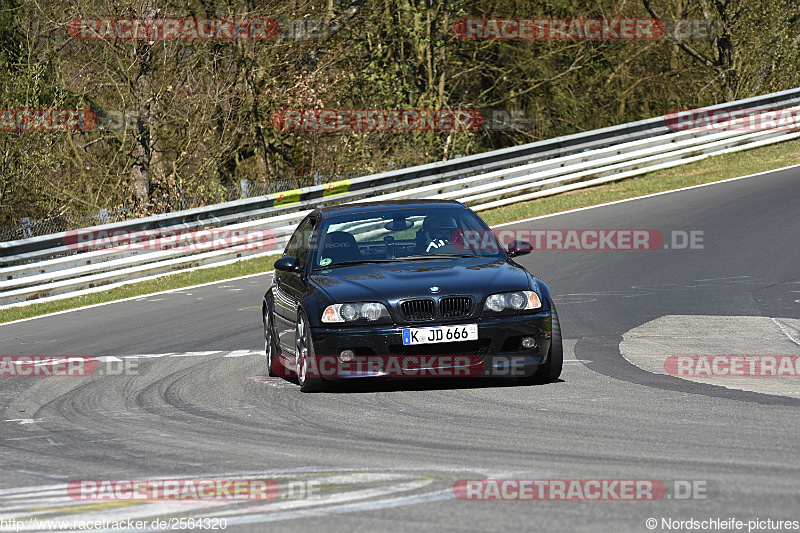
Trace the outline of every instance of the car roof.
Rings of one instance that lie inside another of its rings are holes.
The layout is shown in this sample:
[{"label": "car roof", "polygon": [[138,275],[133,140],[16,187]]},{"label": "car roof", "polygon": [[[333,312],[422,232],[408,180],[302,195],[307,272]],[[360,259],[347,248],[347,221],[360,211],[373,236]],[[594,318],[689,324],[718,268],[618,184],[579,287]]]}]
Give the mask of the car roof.
[{"label": "car roof", "polygon": [[400,208],[406,209],[421,208],[457,208],[468,209],[465,205],[459,202],[451,200],[439,200],[411,199],[407,200],[379,201],[352,203],[328,206],[319,208],[314,212],[324,216],[359,213],[360,212],[370,212],[386,210],[392,210]]}]

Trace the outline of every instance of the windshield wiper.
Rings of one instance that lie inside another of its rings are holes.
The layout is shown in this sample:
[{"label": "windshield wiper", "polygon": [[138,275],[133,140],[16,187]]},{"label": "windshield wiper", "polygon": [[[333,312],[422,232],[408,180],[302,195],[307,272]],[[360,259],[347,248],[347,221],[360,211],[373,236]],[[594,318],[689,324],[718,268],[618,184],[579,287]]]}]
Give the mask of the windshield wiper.
[{"label": "windshield wiper", "polygon": [[335,267],[344,266],[350,266],[354,265],[375,263],[390,262],[395,262],[399,259],[381,259],[375,258],[373,259],[364,259],[347,261],[335,263],[328,265],[316,267],[314,270],[324,270]]},{"label": "windshield wiper", "polygon": [[397,260],[406,260],[429,259],[452,258],[465,258],[484,257],[480,255],[470,254],[461,254],[447,253],[445,254],[423,254],[406,256],[398,257]]},{"label": "windshield wiper", "polygon": [[384,258],[363,259],[340,262],[324,266],[315,267],[315,271],[328,269],[343,266],[349,266],[374,263],[383,263],[400,262],[410,260],[425,260],[436,259],[459,258],[466,258],[483,257],[485,256],[470,254],[419,254],[388,259]]}]

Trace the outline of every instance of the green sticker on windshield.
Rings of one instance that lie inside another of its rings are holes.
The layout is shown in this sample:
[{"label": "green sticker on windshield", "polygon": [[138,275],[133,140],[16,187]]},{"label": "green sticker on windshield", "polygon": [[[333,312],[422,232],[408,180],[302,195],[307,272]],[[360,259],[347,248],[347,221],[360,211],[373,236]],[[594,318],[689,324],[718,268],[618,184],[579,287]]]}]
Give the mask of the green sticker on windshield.
[{"label": "green sticker on windshield", "polygon": [[332,261],[332,259],[328,258],[324,258],[320,260],[320,264],[321,266],[325,266],[329,265]]}]

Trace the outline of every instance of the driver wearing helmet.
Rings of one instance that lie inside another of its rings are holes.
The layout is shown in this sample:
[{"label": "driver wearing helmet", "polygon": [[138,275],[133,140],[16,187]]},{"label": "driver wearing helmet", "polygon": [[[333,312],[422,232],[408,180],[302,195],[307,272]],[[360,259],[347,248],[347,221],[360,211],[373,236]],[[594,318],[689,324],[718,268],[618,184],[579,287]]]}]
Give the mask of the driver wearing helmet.
[{"label": "driver wearing helmet", "polygon": [[436,253],[437,250],[443,251],[442,249],[447,246],[449,247],[451,235],[458,230],[457,223],[453,217],[444,215],[428,215],[423,222],[421,231],[417,235],[417,247],[419,252],[430,253]]}]

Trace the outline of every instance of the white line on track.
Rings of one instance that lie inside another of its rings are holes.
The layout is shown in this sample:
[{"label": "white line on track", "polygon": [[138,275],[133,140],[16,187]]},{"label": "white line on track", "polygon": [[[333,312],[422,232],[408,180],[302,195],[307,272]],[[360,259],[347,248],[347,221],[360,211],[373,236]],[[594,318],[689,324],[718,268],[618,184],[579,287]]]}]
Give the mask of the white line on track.
[{"label": "white line on track", "polygon": [[260,355],[260,352],[255,352],[251,350],[235,350],[223,356],[223,357],[228,358],[241,357],[251,355]]},{"label": "white line on track", "polygon": [[778,322],[775,318],[771,318],[771,321],[775,323],[780,330],[795,344],[799,345],[800,347],[800,342],[793,338],[792,336],[783,325]]},{"label": "white line on track", "polygon": [[[290,468],[256,472],[219,473],[185,476],[158,476],[151,479],[221,480],[272,479],[280,486],[278,497],[272,500],[212,500],[196,498],[177,501],[101,501],[74,499],[68,494],[66,483],[0,490],[0,515],[6,520],[28,520],[33,518],[74,521],[122,521],[200,515],[207,518],[225,519],[229,525],[258,523],[382,509],[445,500],[454,499],[453,486],[458,479],[527,477],[545,478],[554,476],[551,471],[529,472],[508,468],[488,469],[451,465],[418,465],[413,467],[401,466],[378,470],[352,467]],[[305,493],[299,497],[289,488],[291,483],[313,482],[317,489],[310,496]]]}]

